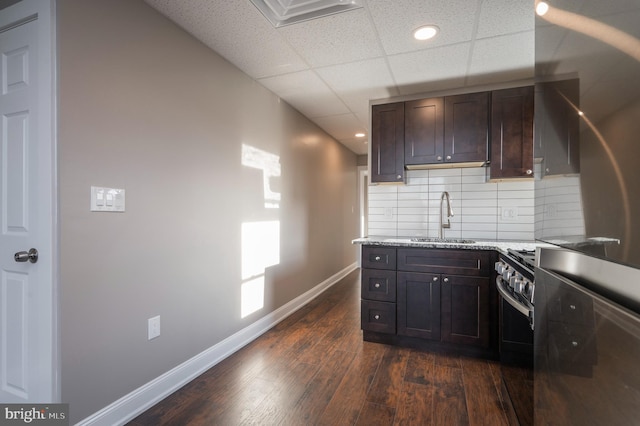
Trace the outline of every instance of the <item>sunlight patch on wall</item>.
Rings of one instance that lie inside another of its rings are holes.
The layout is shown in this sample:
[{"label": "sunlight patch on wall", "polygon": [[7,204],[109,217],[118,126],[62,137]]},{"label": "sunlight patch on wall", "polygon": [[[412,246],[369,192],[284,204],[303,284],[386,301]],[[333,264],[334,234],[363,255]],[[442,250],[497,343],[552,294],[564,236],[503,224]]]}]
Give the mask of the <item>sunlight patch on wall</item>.
[{"label": "sunlight patch on wall", "polygon": [[266,221],[264,222],[246,222],[242,224],[242,265],[241,314],[242,318],[264,307],[265,272],[267,268],[280,263],[280,221]]},{"label": "sunlight patch on wall", "polygon": [[278,214],[273,210],[279,208],[281,197],[279,185],[281,173],[280,157],[276,155],[245,144],[242,144],[242,165],[261,170],[263,177],[262,182],[265,210],[247,212],[253,217],[260,216],[266,220],[256,220],[242,223],[241,236],[241,275],[242,279],[241,292],[241,319],[263,308],[265,299],[265,279],[266,269],[280,263],[280,221],[274,218]]},{"label": "sunlight patch on wall", "polygon": [[242,144],[242,165],[249,167],[259,169],[263,171],[263,187],[265,203],[265,208],[279,208],[279,205],[281,197],[279,185],[280,183],[281,169],[279,156],[248,145]]}]

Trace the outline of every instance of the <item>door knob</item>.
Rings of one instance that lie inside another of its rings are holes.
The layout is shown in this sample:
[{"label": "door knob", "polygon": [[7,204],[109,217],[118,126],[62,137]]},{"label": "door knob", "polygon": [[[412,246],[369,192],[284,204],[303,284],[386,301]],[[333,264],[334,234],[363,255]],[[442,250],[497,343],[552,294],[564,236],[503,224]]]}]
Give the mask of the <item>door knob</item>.
[{"label": "door knob", "polygon": [[31,248],[28,252],[25,251],[21,251],[14,254],[14,260],[17,262],[24,262],[28,261],[32,263],[36,263],[38,259],[38,252],[35,248]]}]

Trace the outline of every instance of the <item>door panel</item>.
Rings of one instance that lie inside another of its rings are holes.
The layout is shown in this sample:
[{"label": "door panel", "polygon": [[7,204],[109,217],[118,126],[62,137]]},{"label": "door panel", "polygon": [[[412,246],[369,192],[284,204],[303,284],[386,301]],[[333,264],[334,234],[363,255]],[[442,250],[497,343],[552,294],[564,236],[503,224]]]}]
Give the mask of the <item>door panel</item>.
[{"label": "door panel", "polygon": [[440,278],[439,274],[397,272],[397,334],[434,340],[440,340]]},{"label": "door panel", "polygon": [[[53,274],[51,250],[53,238],[53,175],[52,72],[50,19],[51,3],[46,1],[25,0],[0,11],[0,28],[11,28],[0,33],[0,258],[0,401],[8,403],[40,403],[55,402],[53,352],[54,337],[53,298]],[[35,248],[40,252],[37,263],[14,261],[14,253]]]}]

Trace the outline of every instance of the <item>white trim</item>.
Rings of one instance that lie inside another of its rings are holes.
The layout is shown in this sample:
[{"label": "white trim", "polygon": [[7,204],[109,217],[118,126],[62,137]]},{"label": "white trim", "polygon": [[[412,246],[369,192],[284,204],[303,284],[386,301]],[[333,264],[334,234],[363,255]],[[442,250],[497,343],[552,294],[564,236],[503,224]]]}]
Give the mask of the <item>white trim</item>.
[{"label": "white trim", "polygon": [[[368,190],[368,166],[358,166],[358,188],[359,210],[359,215],[358,219],[359,227],[360,237],[366,237],[368,234]],[[357,261],[358,268],[361,266],[361,250],[358,250]]]},{"label": "white trim", "polygon": [[250,325],[142,386],[106,407],[77,423],[77,425],[105,426],[120,425],[124,424],[154,405],[192,380],[251,342],[325,291],[357,268],[357,263],[353,263],[305,293],[292,300],[286,304]]}]

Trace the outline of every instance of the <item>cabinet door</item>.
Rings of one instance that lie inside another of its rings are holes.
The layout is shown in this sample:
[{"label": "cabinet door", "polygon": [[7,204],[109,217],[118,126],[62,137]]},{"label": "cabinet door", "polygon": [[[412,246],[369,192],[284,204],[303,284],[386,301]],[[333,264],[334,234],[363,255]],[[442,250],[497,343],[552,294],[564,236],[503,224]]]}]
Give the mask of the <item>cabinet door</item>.
[{"label": "cabinet door", "polygon": [[445,97],[444,153],[446,162],[487,162],[489,112],[489,92],[484,92],[475,93]]},{"label": "cabinet door", "polygon": [[402,272],[398,272],[397,277],[397,334],[439,341],[440,337],[440,275],[434,274]]},{"label": "cabinet door", "polygon": [[443,162],[444,150],[443,145],[444,139],[444,103],[443,98],[431,98],[418,100],[405,103],[405,165],[412,165],[427,164],[434,163]]},{"label": "cabinet door", "polygon": [[370,175],[371,182],[396,182],[400,183],[404,182],[404,103],[391,103],[393,104],[376,105],[372,106],[371,127],[371,142]]},{"label": "cabinet door", "polygon": [[579,173],[580,169],[579,142],[579,79],[573,79],[554,82],[541,83],[538,90],[540,102],[540,108],[536,108],[539,114],[536,120],[536,125],[540,132],[540,139],[542,143],[543,169],[543,175],[555,175]]},{"label": "cabinet door", "polygon": [[442,296],[441,303],[442,325],[442,341],[476,346],[488,348],[490,344],[491,316],[489,278],[448,275],[442,275]]},{"label": "cabinet door", "polygon": [[492,179],[510,178],[533,177],[533,119],[534,97],[533,86],[501,90],[492,92],[491,109],[491,153],[490,174]]}]

